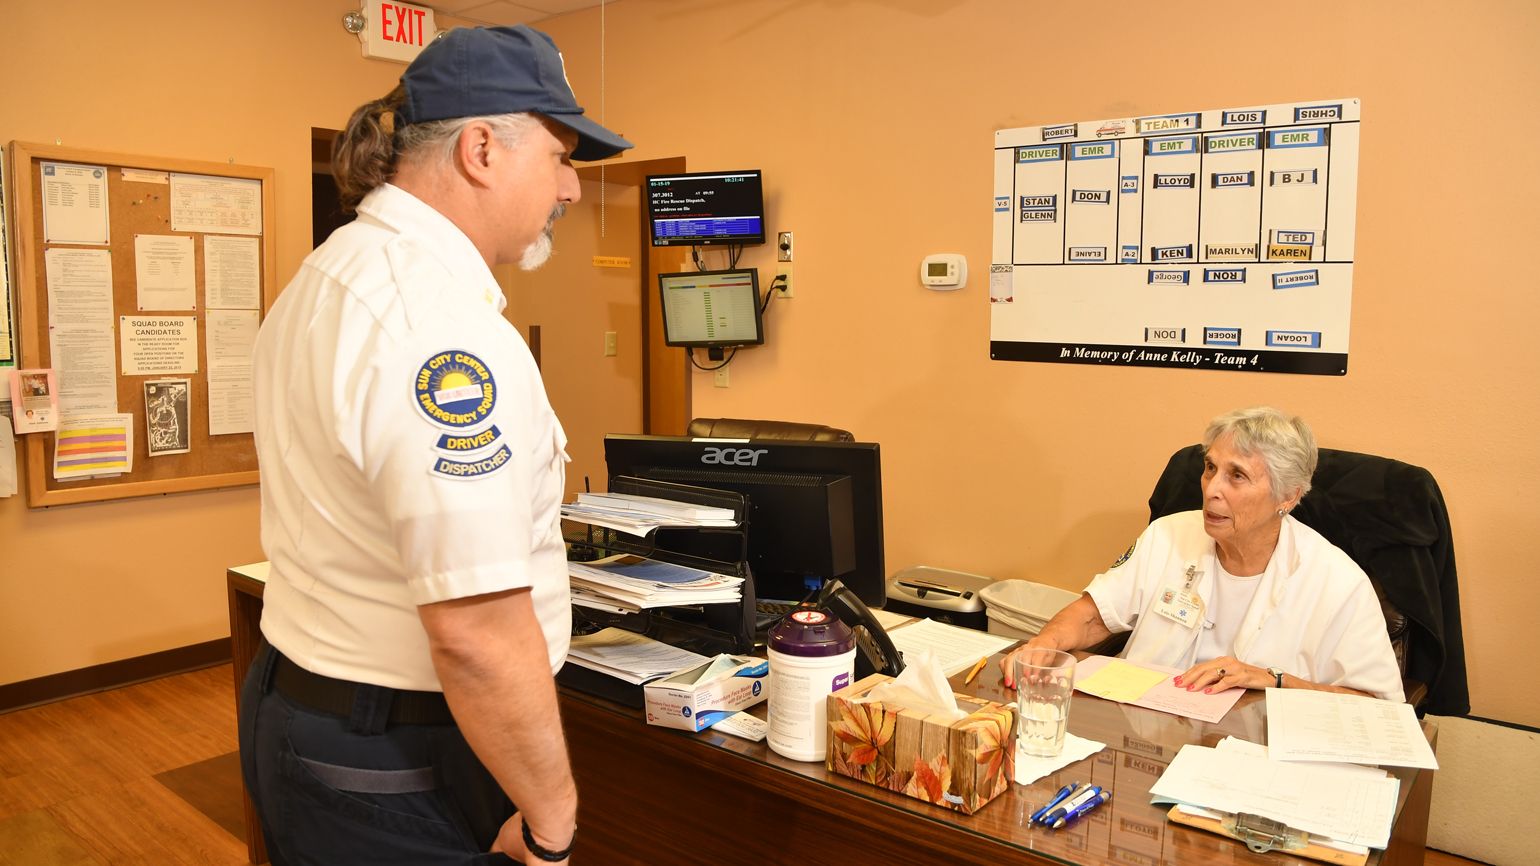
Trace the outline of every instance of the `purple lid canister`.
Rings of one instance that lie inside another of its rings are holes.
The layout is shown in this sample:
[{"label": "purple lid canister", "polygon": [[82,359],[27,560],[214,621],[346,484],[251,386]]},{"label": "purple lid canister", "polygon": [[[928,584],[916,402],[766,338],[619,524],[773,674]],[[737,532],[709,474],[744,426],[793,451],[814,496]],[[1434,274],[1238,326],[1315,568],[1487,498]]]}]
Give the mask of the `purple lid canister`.
[{"label": "purple lid canister", "polygon": [[835,656],[851,651],[855,646],[855,635],[849,627],[827,610],[820,608],[799,608],[784,617],[770,632],[768,638],[768,648],[784,655],[804,657],[818,657]]}]

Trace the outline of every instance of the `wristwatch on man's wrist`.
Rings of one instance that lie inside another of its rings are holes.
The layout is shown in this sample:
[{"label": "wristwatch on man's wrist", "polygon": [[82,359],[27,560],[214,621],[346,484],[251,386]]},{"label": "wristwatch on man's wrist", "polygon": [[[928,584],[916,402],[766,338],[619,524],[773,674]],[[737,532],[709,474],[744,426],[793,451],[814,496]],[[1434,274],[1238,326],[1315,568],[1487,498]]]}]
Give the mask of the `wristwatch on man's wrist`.
[{"label": "wristwatch on man's wrist", "polygon": [[1283,680],[1284,672],[1282,669],[1274,667],[1270,667],[1266,669],[1268,674],[1274,677],[1275,681],[1275,687],[1280,688],[1284,688]]},{"label": "wristwatch on man's wrist", "polygon": [[[528,823],[523,823],[522,830],[523,840],[528,850],[541,860],[548,862],[560,862],[569,859],[573,846],[573,841],[569,841],[566,847],[558,851],[552,851],[543,847],[534,839]],[[575,827],[573,838],[575,842]]]}]

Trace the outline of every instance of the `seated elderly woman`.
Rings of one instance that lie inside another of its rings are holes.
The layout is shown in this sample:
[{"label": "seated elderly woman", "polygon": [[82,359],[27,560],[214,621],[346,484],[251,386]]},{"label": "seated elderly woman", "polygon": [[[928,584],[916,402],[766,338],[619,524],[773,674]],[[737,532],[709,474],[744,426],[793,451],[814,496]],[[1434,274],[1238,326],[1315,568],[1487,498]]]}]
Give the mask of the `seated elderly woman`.
[{"label": "seated elderly woman", "polygon": [[[1215,692],[1234,687],[1317,689],[1403,701],[1401,681],[1379,602],[1367,576],[1349,556],[1289,514],[1309,490],[1318,457],[1314,437],[1303,420],[1266,407],[1235,411],[1211,421],[1204,435],[1203,509],[1169,515],[1152,522],[1123,556],[1091,582],[1080,598],[1059,612],[1017,654],[1036,649],[1074,650],[1091,646],[1114,634],[1133,630],[1122,655],[1129,660],[1185,669],[1173,681],[1189,690]],[[1003,664],[1007,685],[1012,685],[1010,657]]]}]

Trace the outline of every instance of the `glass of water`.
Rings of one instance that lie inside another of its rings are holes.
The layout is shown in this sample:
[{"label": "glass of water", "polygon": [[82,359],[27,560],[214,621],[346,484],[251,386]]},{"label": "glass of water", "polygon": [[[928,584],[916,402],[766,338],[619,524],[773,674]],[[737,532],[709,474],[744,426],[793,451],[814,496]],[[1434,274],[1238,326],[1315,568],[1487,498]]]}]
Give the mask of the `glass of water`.
[{"label": "glass of water", "polygon": [[1013,662],[1019,710],[1018,747],[1023,755],[1041,757],[1057,757],[1062,750],[1074,678],[1075,657],[1067,652],[1043,649],[1022,651]]}]

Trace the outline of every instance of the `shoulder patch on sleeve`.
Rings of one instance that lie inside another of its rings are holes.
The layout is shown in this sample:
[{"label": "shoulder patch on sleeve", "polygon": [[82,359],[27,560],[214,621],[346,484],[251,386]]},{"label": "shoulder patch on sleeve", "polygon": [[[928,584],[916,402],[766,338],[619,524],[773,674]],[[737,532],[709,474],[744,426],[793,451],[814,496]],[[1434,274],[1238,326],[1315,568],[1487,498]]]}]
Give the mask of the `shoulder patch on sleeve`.
[{"label": "shoulder patch on sleeve", "polygon": [[1120,566],[1129,560],[1137,545],[1137,538],[1127,549],[1122,555],[1117,558],[1110,568],[1115,568]]},{"label": "shoulder patch on sleeve", "polygon": [[415,375],[412,385],[412,400],[430,421],[442,427],[458,430],[476,425],[489,417],[496,403],[496,384],[490,368],[477,356],[464,350],[449,349],[435,353],[422,363]]},{"label": "shoulder patch on sleeve", "polygon": [[509,447],[505,444],[487,457],[472,461],[457,461],[442,457],[436,457],[432,469],[433,474],[459,480],[479,478],[496,473],[509,463],[512,455]]}]

